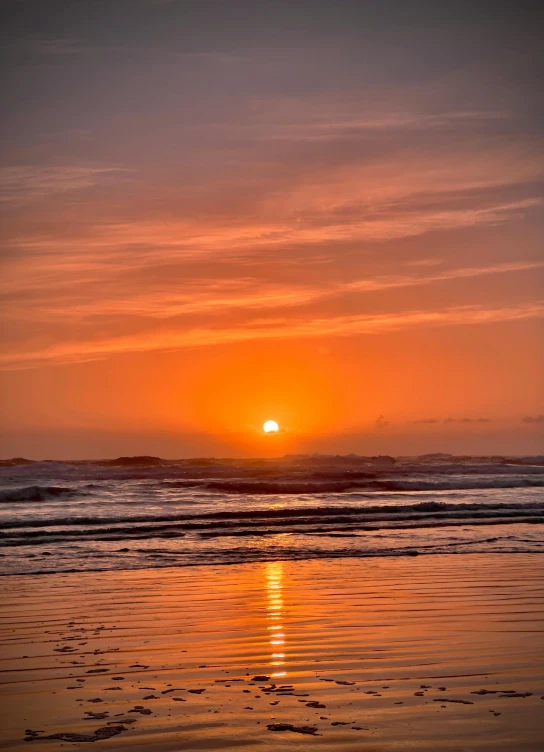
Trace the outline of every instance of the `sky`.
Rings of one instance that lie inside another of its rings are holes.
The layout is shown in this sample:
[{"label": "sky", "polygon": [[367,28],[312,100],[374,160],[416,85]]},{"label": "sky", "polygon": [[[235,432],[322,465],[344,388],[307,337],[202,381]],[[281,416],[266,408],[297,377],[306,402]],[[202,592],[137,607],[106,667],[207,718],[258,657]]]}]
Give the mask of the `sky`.
[{"label": "sky", "polygon": [[[358,0],[2,0],[2,118],[0,158],[2,344],[0,354],[0,456],[62,459],[140,454],[166,456],[272,456],[299,452],[416,454],[426,452],[535,454],[544,452],[543,120],[541,31],[544,14],[536,2]],[[280,433],[264,436],[261,427],[268,418],[279,422]]]}]

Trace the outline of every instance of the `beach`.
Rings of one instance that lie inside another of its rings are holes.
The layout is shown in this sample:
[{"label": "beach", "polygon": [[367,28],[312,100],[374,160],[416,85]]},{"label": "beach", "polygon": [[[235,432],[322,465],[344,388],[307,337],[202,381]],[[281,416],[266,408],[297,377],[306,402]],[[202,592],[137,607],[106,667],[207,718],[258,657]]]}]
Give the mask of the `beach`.
[{"label": "beach", "polygon": [[0,579],[2,750],[50,750],[87,748],[89,742],[108,752],[125,749],[150,751],[263,749],[388,750],[540,750],[544,732],[543,627],[544,574],[537,554],[478,554],[327,559],[304,561],[266,561],[232,565],[8,576]]}]

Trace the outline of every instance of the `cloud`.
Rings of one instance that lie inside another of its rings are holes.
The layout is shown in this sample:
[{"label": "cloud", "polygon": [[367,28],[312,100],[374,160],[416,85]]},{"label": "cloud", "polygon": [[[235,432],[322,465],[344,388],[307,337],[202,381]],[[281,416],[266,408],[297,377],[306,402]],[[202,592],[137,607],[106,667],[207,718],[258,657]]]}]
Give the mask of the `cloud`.
[{"label": "cloud", "polygon": [[439,257],[424,257],[426,258],[415,259],[406,263],[410,266],[423,267],[427,267],[438,266],[444,263],[445,258]]},{"label": "cloud", "polygon": [[[458,97],[437,103],[430,92],[406,90],[404,86],[363,96],[357,87],[340,91],[336,86],[331,91],[279,97],[278,91],[240,91],[237,98],[202,100],[202,105],[183,114],[161,98],[165,139],[146,140],[153,132],[145,115],[134,120],[131,93],[127,91],[126,110],[113,125],[107,111],[91,122],[94,132],[102,123],[104,142],[95,131],[93,153],[103,154],[104,164],[84,163],[79,157],[72,163],[10,165],[0,176],[0,198],[9,214],[3,287],[5,315],[15,331],[4,363],[63,362],[104,357],[111,353],[183,348],[268,338],[346,336],[433,326],[467,325],[541,317],[540,302],[530,303],[535,293],[530,275],[524,305],[517,305],[523,285],[495,286],[485,280],[475,306],[458,305],[474,299],[475,285],[461,285],[464,280],[537,271],[543,261],[506,261],[497,226],[518,220],[520,233],[511,252],[532,256],[532,219],[541,207],[541,161],[530,139],[505,139],[505,134],[520,124],[504,110],[510,104],[502,99],[454,110]],[[48,39],[51,54],[66,56],[76,47],[74,38]],[[41,146],[17,152],[21,161],[55,153],[53,141],[50,153]],[[152,150],[136,149],[126,134],[128,125]],[[135,170],[127,191],[126,169],[112,163],[118,158]],[[204,71],[196,59],[190,75]],[[72,146],[65,155],[83,153]]]},{"label": "cloud", "polygon": [[[350,140],[369,132],[406,131],[422,131],[449,128],[509,119],[508,113],[497,111],[455,111],[436,114],[406,111],[402,112],[379,111],[368,117],[347,116],[330,119],[329,113],[323,113],[322,117],[317,116],[313,119],[308,119],[308,114],[300,113],[298,122],[284,121],[274,122],[274,110],[271,110],[268,119],[260,124],[253,124],[247,127],[248,134],[256,138],[285,141],[320,142]],[[297,117],[294,113],[290,117]]]},{"label": "cloud", "polygon": [[72,38],[52,38],[50,39],[43,39],[35,43],[35,49],[39,52],[46,55],[56,55],[63,56],[76,54],[82,50],[82,48],[79,40]]},{"label": "cloud", "polygon": [[530,416],[526,416],[522,418],[522,422],[525,423],[529,424],[540,423],[544,423],[544,414],[538,414],[540,415]]},{"label": "cloud", "polygon": [[68,166],[53,166],[49,167],[32,165],[17,165],[0,168],[0,201],[17,204],[42,198],[47,196],[92,187],[105,177],[129,171],[121,167],[107,166],[76,165]]},{"label": "cloud", "polygon": [[[352,204],[343,208],[313,208],[291,214],[279,213],[274,220],[248,223],[246,218],[238,223],[234,217],[224,224],[215,218],[198,225],[191,219],[158,221],[135,219],[125,222],[108,222],[94,225],[84,245],[98,251],[133,249],[139,255],[148,247],[156,254],[166,256],[175,254],[176,258],[203,258],[207,255],[224,255],[230,251],[238,258],[253,256],[260,251],[287,252],[291,255],[296,247],[309,247],[337,242],[384,242],[420,236],[431,232],[444,231],[508,222],[544,204],[541,198],[527,198],[518,201],[499,203],[489,207],[463,208],[422,207],[416,211],[401,203],[371,209],[363,204]],[[7,173],[0,180],[0,198],[6,202],[19,202],[43,197],[47,194],[90,187],[111,172],[122,172],[119,168],[48,170],[38,171],[7,168]],[[24,234],[18,242],[21,249],[63,252],[73,245],[77,238],[41,237],[24,239]]]},{"label": "cloud", "polygon": [[[137,316],[164,320],[181,316],[274,308],[279,310],[299,307],[348,295],[430,285],[437,283],[497,274],[509,274],[544,268],[544,262],[509,262],[483,267],[469,267],[445,270],[439,274],[383,276],[333,284],[324,281],[319,285],[261,283],[253,277],[230,279],[205,279],[175,283],[166,273],[153,281],[148,273],[143,292],[138,282],[127,282],[128,265],[143,263],[142,259],[122,259],[118,268],[113,257],[101,260],[91,254],[88,259],[81,255],[59,266],[47,256],[41,267],[38,261],[32,260],[32,267],[23,278],[10,279],[6,269],[4,284],[4,296],[11,296],[11,301],[5,305],[5,314],[27,320],[35,318],[51,320],[69,315],[74,319],[81,320],[99,316]],[[67,275],[77,276],[71,295],[58,294],[54,281],[55,275],[62,286]],[[101,282],[101,296],[96,299],[95,286]],[[30,300],[19,297],[25,290],[33,296]],[[47,289],[43,289],[44,279],[48,279]],[[111,280],[112,273],[119,271],[117,275]]]},{"label": "cloud", "polygon": [[472,278],[494,274],[511,273],[544,267],[544,262],[517,262],[505,263],[484,267],[472,267],[449,269],[437,274],[425,276],[411,276],[385,277],[369,280],[356,281],[345,285],[345,291],[368,291],[407,287],[431,284],[437,282]]},{"label": "cloud", "polygon": [[429,424],[429,425],[441,423],[448,425],[456,423],[461,423],[465,424],[470,423],[487,423],[491,422],[491,419],[484,418],[480,417],[476,418],[467,417],[460,419],[456,419],[449,417],[447,419],[441,420],[432,418],[422,419],[412,421],[413,424]]},{"label": "cloud", "polygon": [[174,350],[256,340],[264,340],[338,336],[369,335],[400,331],[417,327],[469,326],[504,322],[521,321],[534,318],[544,318],[544,302],[513,307],[501,308],[486,308],[482,306],[463,306],[431,311],[410,310],[385,314],[342,316],[285,321],[283,325],[277,324],[252,327],[251,323],[230,328],[156,329],[135,334],[106,338],[92,338],[60,343],[36,349],[22,349],[0,356],[0,367],[6,369],[35,366],[43,363],[57,364],[79,362],[105,358],[115,354]]}]

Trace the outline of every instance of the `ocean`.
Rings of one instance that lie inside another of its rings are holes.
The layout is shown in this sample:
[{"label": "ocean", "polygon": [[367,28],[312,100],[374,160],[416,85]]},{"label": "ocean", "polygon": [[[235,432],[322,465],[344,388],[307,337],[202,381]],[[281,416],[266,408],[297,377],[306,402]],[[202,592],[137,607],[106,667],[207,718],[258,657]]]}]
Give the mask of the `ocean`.
[{"label": "ocean", "polygon": [[457,457],[435,453],[420,457],[290,456],[278,459],[244,460],[193,459],[173,461],[150,457],[131,457],[100,461],[57,462],[2,461],[0,468],[0,575],[132,569],[299,559],[481,553],[544,552],[544,457]]}]

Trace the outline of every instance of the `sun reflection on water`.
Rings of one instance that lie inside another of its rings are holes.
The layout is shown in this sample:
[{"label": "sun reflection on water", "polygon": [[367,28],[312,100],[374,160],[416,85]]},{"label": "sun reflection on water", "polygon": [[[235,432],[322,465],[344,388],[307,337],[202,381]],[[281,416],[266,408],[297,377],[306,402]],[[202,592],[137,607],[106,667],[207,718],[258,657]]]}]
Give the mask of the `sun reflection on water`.
[{"label": "sun reflection on water", "polygon": [[285,665],[286,654],[285,649],[285,635],[283,623],[284,608],[283,593],[283,562],[266,562],[267,595],[267,619],[270,623],[267,627],[269,634],[269,642],[271,651],[270,664],[273,668],[271,676],[276,678],[286,676]]}]

